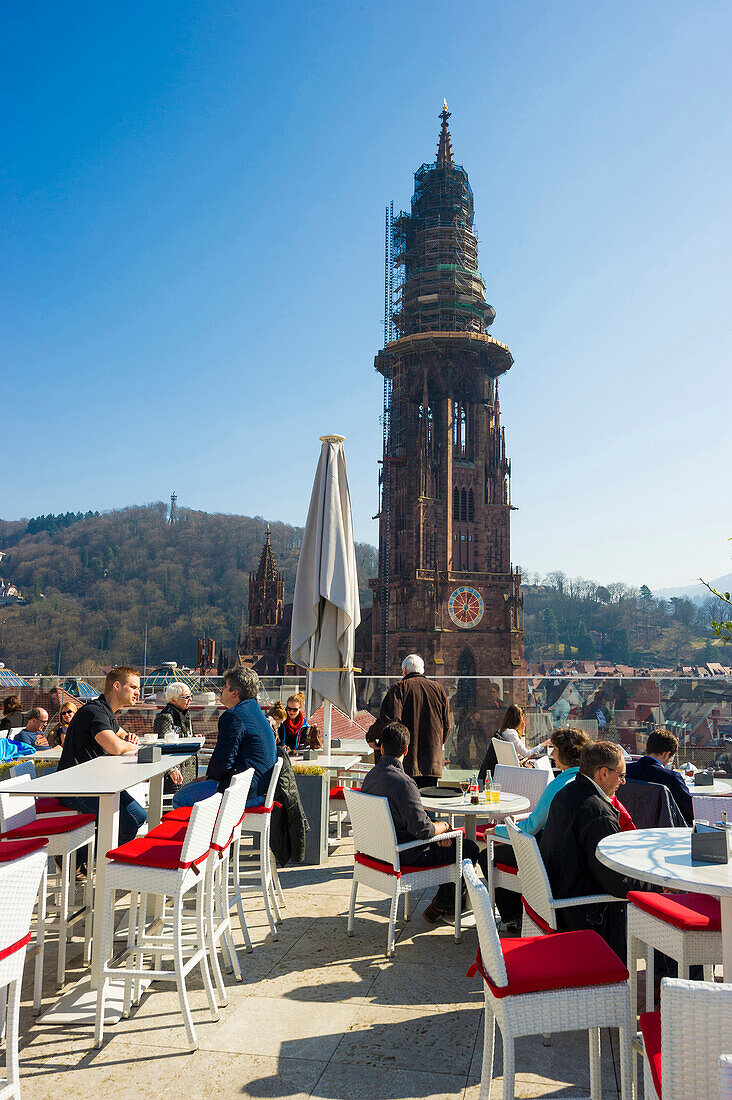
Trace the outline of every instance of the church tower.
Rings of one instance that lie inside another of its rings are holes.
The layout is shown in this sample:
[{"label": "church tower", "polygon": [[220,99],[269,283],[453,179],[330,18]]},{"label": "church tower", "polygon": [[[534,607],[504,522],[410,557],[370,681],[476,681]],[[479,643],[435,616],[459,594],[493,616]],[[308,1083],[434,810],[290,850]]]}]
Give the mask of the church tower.
[{"label": "church tower", "polygon": [[[524,674],[521,577],[510,565],[510,467],[500,415],[498,380],[513,365],[510,350],[487,333],[496,314],[485,298],[485,283],[479,271],[477,239],[473,227],[473,195],[465,169],[454,163],[446,103],[442,111],[437,160],[417,169],[410,212],[388,221],[387,261],[392,260],[394,275],[387,271],[387,339],[374,364],[385,380],[384,452],[381,478],[379,576],[373,583],[372,667],[375,674],[398,674],[403,656],[414,651],[424,656],[427,675],[518,676]],[[472,680],[467,703],[480,704],[481,684]]]},{"label": "church tower", "polygon": [[284,575],[278,570],[271,543],[270,527],[267,523],[265,540],[256,572],[251,574],[249,580],[248,624],[246,628],[244,644],[239,651],[252,659],[265,658],[257,667],[263,671],[271,671],[270,664],[277,671],[277,659],[278,637],[284,613]]}]

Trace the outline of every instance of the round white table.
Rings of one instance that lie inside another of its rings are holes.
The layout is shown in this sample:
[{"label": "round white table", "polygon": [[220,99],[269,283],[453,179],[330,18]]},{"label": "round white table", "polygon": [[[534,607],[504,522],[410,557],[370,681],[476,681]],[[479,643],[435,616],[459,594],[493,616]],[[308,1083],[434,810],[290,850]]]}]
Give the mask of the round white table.
[{"label": "round white table", "polygon": [[723,950],[723,965],[725,981],[732,982],[732,865],[691,863],[691,830],[687,828],[669,829],[646,829],[615,834],[600,841],[597,848],[597,858],[605,865],[624,874],[678,891],[697,892],[720,898]]},{"label": "round white table", "polygon": [[711,785],[705,786],[699,786],[695,785],[692,779],[687,779],[687,785],[689,792],[692,796],[712,796],[716,797],[723,796],[732,796],[732,780],[715,779]]},{"label": "round white table", "polygon": [[462,798],[444,798],[422,795],[422,800],[426,810],[437,813],[465,817],[465,837],[471,840],[476,841],[477,817],[501,821],[508,816],[526,812],[530,807],[530,801],[526,797],[502,792],[500,802],[484,802],[474,805],[464,802]]}]

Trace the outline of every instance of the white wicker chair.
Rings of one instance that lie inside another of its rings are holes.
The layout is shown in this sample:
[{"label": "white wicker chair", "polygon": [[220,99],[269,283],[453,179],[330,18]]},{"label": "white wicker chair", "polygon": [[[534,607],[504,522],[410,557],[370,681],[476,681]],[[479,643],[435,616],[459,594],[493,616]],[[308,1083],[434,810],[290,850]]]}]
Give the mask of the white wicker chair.
[{"label": "white wicker chair", "polygon": [[[208,859],[213,828],[222,798],[219,793],[193,805],[183,843],[152,837],[137,838],[107,853],[108,860],[105,897],[97,902],[102,904],[102,978],[97,995],[95,1045],[100,1047],[103,1041],[105,1000],[110,977],[125,978],[124,1012],[128,1012],[133,999],[133,983],[140,979],[175,982],[190,1049],[196,1051],[198,1044],[187,996],[185,978],[193,967],[200,965],[204,987],[212,1018],[218,1021],[219,1013],[208,967],[204,904],[205,878],[199,866]],[[159,931],[145,933],[146,907],[139,903],[138,894],[145,898],[151,894],[173,899],[172,932],[164,927]],[[127,949],[118,960],[113,959],[113,916],[116,890],[130,891]],[[192,890],[196,891],[196,935],[194,944],[187,943],[183,930],[184,898]],[[162,954],[172,954],[174,963],[173,971],[161,969]],[[150,954],[156,964],[155,969],[143,970],[144,954]],[[124,970],[111,963],[124,960],[128,964]],[[133,964],[139,955],[139,966]],[[187,951],[191,956],[184,961]]]},{"label": "white wicker chair", "polygon": [[[91,814],[68,814],[36,816],[36,799],[31,795],[13,795],[6,793],[11,786],[17,788],[26,785],[26,776],[16,776],[0,784],[0,839],[16,840],[43,837],[48,840],[47,855],[61,859],[61,866],[56,877],[56,887],[59,897],[57,906],[59,925],[59,939],[57,969],[57,985],[62,986],[65,978],[67,946],[70,931],[77,921],[84,920],[84,960],[90,961],[93,896],[93,857],[95,833],[95,817]],[[69,917],[70,867],[72,854],[87,845],[89,850],[88,870],[84,893],[84,907],[79,913]]]},{"label": "white wicker chair", "polygon": [[722,820],[721,816],[723,812],[727,814],[732,824],[732,796],[714,796],[692,795],[694,819],[696,820],[713,824]]},{"label": "white wicker chair", "polygon": [[[40,816],[48,814],[72,816],[78,812],[71,809],[54,797],[35,797],[36,814]],[[10,776],[15,777],[21,776],[33,781],[37,776],[34,762],[30,760],[24,760],[13,766],[10,770]]]},{"label": "white wicker chair", "polygon": [[514,745],[497,737],[493,737],[492,742],[498,763],[499,764],[516,767],[520,767],[520,762]]},{"label": "white wicker chair", "polygon": [[346,787],[353,787],[360,790],[360,784],[364,777],[371,769],[373,765],[367,764],[361,764],[339,772],[336,777],[336,782],[329,792],[329,817],[335,813],[336,819],[336,839],[342,839],[342,819],[347,813],[344,791]]},{"label": "white wicker chair", "polygon": [[520,1037],[560,1031],[589,1030],[590,1084],[592,1100],[601,1100],[600,1028],[619,1027],[619,1042],[622,1100],[631,1099],[630,1062],[631,1019],[627,970],[614,953],[596,933],[588,931],[566,933],[530,939],[499,939],[487,890],[481,883],[469,861],[464,861],[463,873],[474,912],[479,939],[479,955],[475,965],[484,978],[484,1037],[480,1100],[489,1100],[492,1086],[495,1028],[497,1022],[503,1038],[503,1100],[515,1100],[515,1040]]},{"label": "white wicker chair", "polygon": [[[501,792],[520,795],[529,799],[530,807],[523,816],[527,816],[535,807],[544,791],[553,778],[552,774],[543,770],[498,764],[494,772],[494,781],[501,786]],[[496,864],[492,866],[489,882],[489,892],[493,901],[495,888],[499,887],[512,892],[521,893],[521,888],[518,870],[508,865]],[[478,829],[476,834],[479,843],[488,844],[491,833],[485,829]]]},{"label": "white wicker chair", "polygon": [[30,938],[30,926],[33,909],[46,868],[47,852],[42,848],[0,865],[0,896],[4,900],[0,909],[0,989],[7,1000],[6,1075],[5,1081],[0,1083],[0,1100],[20,1100],[19,1060],[18,1055],[19,1023],[22,978],[27,949]]},{"label": "white wicker chair", "polygon": [[688,978],[691,965],[704,965],[704,978],[711,983],[714,976],[713,965],[722,962],[722,942],[720,904],[718,899],[707,895],[688,893],[669,894],[647,891],[630,891],[628,895],[627,924],[627,957],[631,978],[632,1006],[633,1020],[637,1015],[637,965],[639,957],[645,958],[646,976],[646,1011],[653,1010],[654,992],[654,948],[677,961],[679,977]]},{"label": "white wicker chair", "polygon": [[522,936],[531,936],[549,934],[558,931],[557,910],[577,906],[610,903],[620,903],[625,901],[607,894],[588,895],[564,899],[554,899],[536,838],[520,831],[511,820],[507,818],[506,825],[516,855],[522,890],[523,915]]},{"label": "white wicker chair", "polygon": [[260,844],[259,851],[261,887],[268,921],[273,939],[278,940],[277,923],[282,923],[278,899],[283,900],[276,869],[270,854],[270,836],[271,816],[274,805],[276,787],[282,767],[282,761],[279,757],[274,766],[263,806],[250,808],[246,810],[238,836],[234,840],[233,862],[234,878],[234,889],[239,898],[238,908],[240,921],[244,918],[241,903],[241,886],[239,882],[240,842],[241,834],[258,835]]},{"label": "white wicker chair", "polygon": [[661,1081],[663,1100],[712,1100],[720,1095],[718,1058],[728,1050],[732,1036],[732,985],[664,978],[661,984],[661,1012],[645,1013],[639,1018],[643,1039],[644,1089],[645,1100],[661,1100]]},{"label": "white wicker chair", "polygon": [[[463,830],[456,830],[443,833],[426,841],[421,840],[398,845],[387,798],[365,794],[347,787],[345,797],[352,823],[354,848],[354,869],[348,917],[348,935],[353,936],[356,899],[359,884],[363,884],[391,898],[386,957],[394,954],[395,928],[399,899],[404,896],[405,920],[410,918],[410,892],[451,882],[455,884],[455,942],[461,942],[461,873]],[[416,867],[402,866],[401,859],[403,854],[427,844],[450,838],[456,838],[456,856],[453,862],[436,867]]]},{"label": "white wicker chair", "polygon": [[732,1100],[732,1055],[724,1054],[719,1056],[718,1063],[719,1082],[720,1092],[720,1100]]}]

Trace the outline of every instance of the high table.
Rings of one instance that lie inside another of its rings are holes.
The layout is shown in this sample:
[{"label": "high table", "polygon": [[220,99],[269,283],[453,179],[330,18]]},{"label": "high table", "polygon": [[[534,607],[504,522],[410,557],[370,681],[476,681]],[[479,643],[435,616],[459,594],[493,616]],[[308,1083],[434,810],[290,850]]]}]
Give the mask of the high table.
[{"label": "high table", "polygon": [[[140,783],[150,782],[148,818],[150,828],[159,825],[162,815],[163,779],[165,773],[189,759],[200,745],[200,740],[194,740],[190,752],[178,755],[165,755],[156,763],[138,764],[136,752],[117,757],[103,756],[60,772],[48,773],[30,782],[8,789],[6,793],[60,798],[95,797],[99,799],[99,814],[96,844],[96,870],[92,941],[92,957],[90,974],[78,982],[36,1022],[43,1024],[85,1025],[94,1023],[97,993],[105,960],[102,956],[101,925],[106,883],[107,851],[117,847],[120,793]],[[110,983],[110,995],[106,1003],[105,1020],[114,1024],[121,1016],[125,980]]]},{"label": "high table", "polygon": [[732,862],[725,865],[692,863],[690,845],[691,830],[687,828],[647,829],[615,834],[600,841],[597,848],[597,857],[603,864],[626,875],[679,891],[696,892],[719,897],[721,906],[721,915],[724,977],[726,982],[732,982]]}]

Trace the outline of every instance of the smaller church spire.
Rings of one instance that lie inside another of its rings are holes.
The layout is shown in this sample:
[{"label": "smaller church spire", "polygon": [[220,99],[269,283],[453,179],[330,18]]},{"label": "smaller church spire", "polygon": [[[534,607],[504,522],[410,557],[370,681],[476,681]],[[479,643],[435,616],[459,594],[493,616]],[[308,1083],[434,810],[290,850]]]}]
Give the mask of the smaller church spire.
[{"label": "smaller church spire", "polygon": [[276,580],[278,577],[278,572],[271,544],[270,526],[268,522],[266,528],[265,544],[262,550],[256,575],[256,579],[260,581],[265,580]]},{"label": "smaller church spire", "polygon": [[442,119],[437,158],[437,164],[444,166],[453,164],[453,155],[450,135],[448,127],[448,119],[451,115],[447,108],[446,100],[443,100],[443,108],[438,117]]}]

